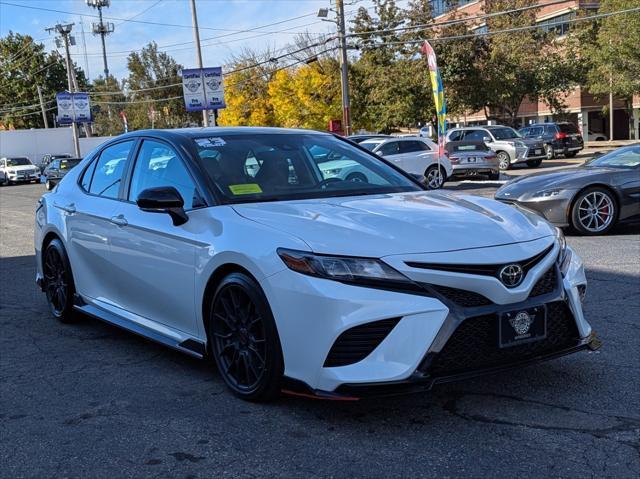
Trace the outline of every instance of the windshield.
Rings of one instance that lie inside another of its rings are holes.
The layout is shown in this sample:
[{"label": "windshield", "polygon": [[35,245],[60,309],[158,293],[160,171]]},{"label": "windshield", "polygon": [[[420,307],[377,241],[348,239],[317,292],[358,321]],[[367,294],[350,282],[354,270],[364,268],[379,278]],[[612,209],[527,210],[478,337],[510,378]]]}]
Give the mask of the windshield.
[{"label": "windshield", "polygon": [[7,166],[19,166],[32,165],[32,164],[28,158],[7,158]]},{"label": "windshield", "polygon": [[226,135],[193,139],[203,166],[219,191],[231,203],[363,195],[398,192],[419,191],[420,187],[405,176],[375,157],[362,151],[350,144],[328,135],[303,134],[256,134]]},{"label": "windshield", "polygon": [[512,128],[508,127],[502,127],[500,128],[492,128],[489,130],[492,134],[496,140],[504,140],[516,138],[523,138],[517,131]]},{"label": "windshield", "polygon": [[591,167],[602,167],[625,168],[633,168],[640,165],[640,145],[632,145],[632,146],[620,148],[598,158],[592,160],[586,163],[586,166]]},{"label": "windshield", "polygon": [[60,164],[60,168],[63,169],[70,169],[74,167],[79,164],[82,160],[80,159],[64,159],[66,160],[61,160]]}]

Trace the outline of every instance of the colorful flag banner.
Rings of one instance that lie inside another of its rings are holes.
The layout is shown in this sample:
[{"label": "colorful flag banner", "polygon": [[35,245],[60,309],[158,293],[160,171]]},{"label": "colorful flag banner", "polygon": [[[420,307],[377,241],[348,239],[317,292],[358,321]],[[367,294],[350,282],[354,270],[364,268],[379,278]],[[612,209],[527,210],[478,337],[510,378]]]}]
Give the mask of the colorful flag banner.
[{"label": "colorful flag banner", "polygon": [[427,58],[435,107],[437,115],[438,126],[437,130],[438,134],[439,158],[444,154],[444,144],[446,129],[446,103],[444,97],[444,90],[439,70],[437,64],[435,52],[429,42],[425,41],[422,47],[421,51]]}]

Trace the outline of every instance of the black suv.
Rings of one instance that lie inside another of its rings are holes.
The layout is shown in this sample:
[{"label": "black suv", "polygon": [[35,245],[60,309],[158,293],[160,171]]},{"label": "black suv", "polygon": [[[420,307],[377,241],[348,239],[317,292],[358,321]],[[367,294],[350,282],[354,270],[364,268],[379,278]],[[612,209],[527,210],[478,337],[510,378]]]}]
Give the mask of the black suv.
[{"label": "black suv", "polygon": [[559,122],[555,123],[543,123],[533,124],[518,131],[526,138],[538,138],[543,140],[545,144],[545,150],[547,159],[551,159],[561,154],[568,158],[575,157],[579,151],[584,148],[584,142],[581,134],[574,124],[566,122]]}]

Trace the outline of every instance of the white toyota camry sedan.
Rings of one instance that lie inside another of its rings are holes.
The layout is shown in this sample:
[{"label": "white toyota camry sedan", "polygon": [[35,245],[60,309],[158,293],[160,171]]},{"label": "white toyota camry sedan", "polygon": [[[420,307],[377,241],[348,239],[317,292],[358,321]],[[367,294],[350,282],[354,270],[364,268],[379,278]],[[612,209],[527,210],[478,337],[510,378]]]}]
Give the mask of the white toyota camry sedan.
[{"label": "white toyota camry sedan", "polygon": [[[560,231],[532,212],[483,198],[429,191],[416,179],[365,149],[327,133],[263,128],[215,128],[136,132],[117,137],[92,152],[37,204],[35,242],[38,283],[45,293],[53,315],[65,323],[90,315],[197,357],[210,358],[231,391],[248,400],[269,400],[283,392],[335,399],[354,399],[365,395],[426,390],[438,383],[514,367],[600,346],[581,310],[587,284],[581,259],[566,244]],[[367,177],[366,183],[333,175],[323,162],[346,161]]]}]

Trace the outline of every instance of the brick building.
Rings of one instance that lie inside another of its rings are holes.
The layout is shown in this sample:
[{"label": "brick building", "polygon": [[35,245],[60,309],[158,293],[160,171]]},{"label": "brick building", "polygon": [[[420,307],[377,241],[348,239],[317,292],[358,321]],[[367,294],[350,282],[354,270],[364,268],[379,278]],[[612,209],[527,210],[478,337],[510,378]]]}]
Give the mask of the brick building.
[{"label": "brick building", "polygon": [[[574,122],[581,130],[587,140],[586,133],[599,134],[609,137],[609,118],[602,115],[602,109],[608,102],[608,98],[595,99],[584,87],[578,87],[565,98],[566,110],[569,115],[569,120]],[[531,0],[542,6],[537,13],[537,21],[541,28],[550,31],[555,31],[560,37],[570,34],[570,25],[569,20],[575,17],[577,8],[591,10],[597,12],[599,2],[592,0],[568,0],[562,3],[544,6],[554,0]],[[622,100],[614,99],[614,140],[640,139],[640,96],[635,96],[633,100],[633,113],[630,115]],[[484,0],[435,0],[431,2],[433,15],[436,22],[449,20],[455,13],[475,16],[484,14]],[[542,101],[534,102],[526,101],[521,104],[518,113],[518,118],[521,126],[534,123],[553,120],[553,115],[548,106]],[[450,118],[450,124],[458,126],[466,125],[487,124],[487,119],[483,112],[471,112],[462,118]],[[479,20],[472,30],[479,32],[487,32],[487,25]]]}]

